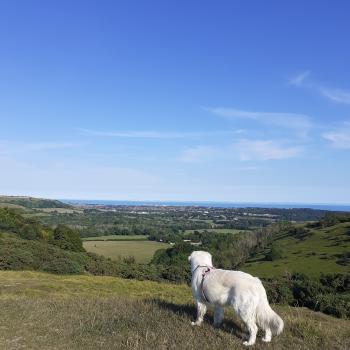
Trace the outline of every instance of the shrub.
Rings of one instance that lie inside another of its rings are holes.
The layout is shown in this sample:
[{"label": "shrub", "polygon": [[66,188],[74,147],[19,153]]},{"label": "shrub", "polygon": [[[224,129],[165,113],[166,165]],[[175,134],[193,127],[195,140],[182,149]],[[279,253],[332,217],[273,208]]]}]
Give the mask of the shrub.
[{"label": "shrub", "polygon": [[341,254],[339,254],[337,255],[338,259],[336,262],[337,264],[346,266],[350,265],[350,252],[345,252]]},{"label": "shrub", "polygon": [[339,318],[350,318],[350,295],[341,295],[331,293],[333,294],[322,294],[317,296],[318,303],[317,308],[318,311],[335,316]]},{"label": "shrub", "polygon": [[19,248],[15,246],[5,246],[1,244],[0,247],[0,270],[16,270],[31,269],[37,265],[34,257],[32,253],[24,248]]},{"label": "shrub", "polygon": [[135,257],[130,255],[131,256],[127,256],[123,258],[123,262],[127,264],[135,264],[135,261],[136,263]]},{"label": "shrub", "polygon": [[0,208],[0,230],[6,231],[7,230],[16,232],[23,223],[24,222],[24,218],[15,211],[15,210],[7,208]]},{"label": "shrub", "polygon": [[320,279],[321,284],[326,287],[330,288],[338,293],[350,293],[350,274],[342,274],[338,273],[336,274],[332,274],[322,275]]},{"label": "shrub", "polygon": [[58,225],[54,231],[53,235],[53,239],[52,243],[58,246],[63,249],[72,251],[79,252],[85,251],[83,247],[81,238],[80,237],[79,232],[64,225]]},{"label": "shrub", "polygon": [[263,281],[263,284],[265,288],[270,302],[273,303],[289,304],[293,303],[294,299],[294,297],[292,291],[292,287],[290,281],[286,280],[287,279],[281,280],[269,279]]},{"label": "shrub", "polygon": [[19,236],[24,239],[33,240],[40,239],[41,237],[41,233],[40,235],[41,228],[39,224],[37,223],[31,223],[23,225],[19,231]]},{"label": "shrub", "polygon": [[268,252],[266,256],[266,260],[270,261],[274,261],[282,258],[282,250],[274,245],[274,243],[271,247],[270,251]]},{"label": "shrub", "polygon": [[77,262],[73,260],[68,257],[61,257],[44,262],[41,268],[44,271],[59,274],[80,274],[84,271],[83,270],[82,266]]}]

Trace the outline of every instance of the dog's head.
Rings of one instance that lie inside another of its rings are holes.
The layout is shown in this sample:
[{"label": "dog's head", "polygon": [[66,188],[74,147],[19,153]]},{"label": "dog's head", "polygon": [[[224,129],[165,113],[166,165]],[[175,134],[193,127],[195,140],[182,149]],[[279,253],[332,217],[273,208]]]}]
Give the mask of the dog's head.
[{"label": "dog's head", "polygon": [[189,257],[188,258],[189,262],[191,263],[191,267],[192,271],[199,265],[203,265],[212,266],[212,257],[210,253],[203,251],[193,251]]}]

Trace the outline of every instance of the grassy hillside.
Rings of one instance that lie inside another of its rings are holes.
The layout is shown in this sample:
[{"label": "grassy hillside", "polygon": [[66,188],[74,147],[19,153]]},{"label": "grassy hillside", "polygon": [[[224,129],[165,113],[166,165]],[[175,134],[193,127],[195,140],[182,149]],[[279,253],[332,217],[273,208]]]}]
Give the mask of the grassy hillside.
[{"label": "grassy hillside", "polygon": [[273,246],[280,256],[270,261],[266,260],[271,248],[271,246],[266,249],[247,261],[241,269],[245,271],[260,277],[278,277],[283,275],[287,272],[291,273],[296,272],[303,273],[311,277],[318,277],[323,273],[343,273],[350,272],[350,265],[346,258],[350,251],[350,221],[341,223],[323,228],[309,228],[303,224],[296,227],[300,230],[282,231],[274,236]]},{"label": "grassy hillside", "polygon": [[20,196],[0,196],[0,207],[9,207],[23,209],[32,209],[55,208],[59,208],[64,209],[73,208],[70,205],[57,200],[47,199],[36,198],[32,197]]},{"label": "grassy hillside", "polygon": [[[60,276],[43,273],[0,271],[0,305],[1,309],[0,348],[5,350],[24,349],[199,349],[242,349],[242,339],[246,333],[240,321],[230,311],[226,314],[223,326],[219,329],[212,327],[212,313],[209,314],[203,327],[191,327],[190,322],[195,313],[189,287],[182,285],[172,285],[163,283],[130,280],[108,277],[74,276]],[[345,349],[350,347],[350,332],[349,321],[341,320],[302,308],[274,306],[275,310],[284,318],[286,328],[280,337],[274,338],[271,344],[266,345],[258,338],[255,349]]]}]

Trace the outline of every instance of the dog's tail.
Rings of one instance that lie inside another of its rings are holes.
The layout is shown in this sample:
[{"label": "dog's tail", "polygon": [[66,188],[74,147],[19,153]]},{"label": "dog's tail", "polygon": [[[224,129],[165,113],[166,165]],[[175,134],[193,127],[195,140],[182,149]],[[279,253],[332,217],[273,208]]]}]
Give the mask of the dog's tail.
[{"label": "dog's tail", "polygon": [[284,323],[282,319],[270,306],[267,299],[266,292],[265,295],[261,297],[261,298],[256,310],[256,322],[263,330],[270,329],[273,335],[278,335],[282,332],[284,327]]}]

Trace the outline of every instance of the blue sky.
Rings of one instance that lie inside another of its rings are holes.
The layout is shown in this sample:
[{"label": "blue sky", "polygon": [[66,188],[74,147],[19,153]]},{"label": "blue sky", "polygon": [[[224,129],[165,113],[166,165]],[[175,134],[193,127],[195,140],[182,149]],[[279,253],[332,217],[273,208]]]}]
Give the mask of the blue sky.
[{"label": "blue sky", "polygon": [[275,202],[350,203],[350,50],[349,1],[67,1],[0,1],[0,193],[60,198],[143,200],[193,200]]}]

